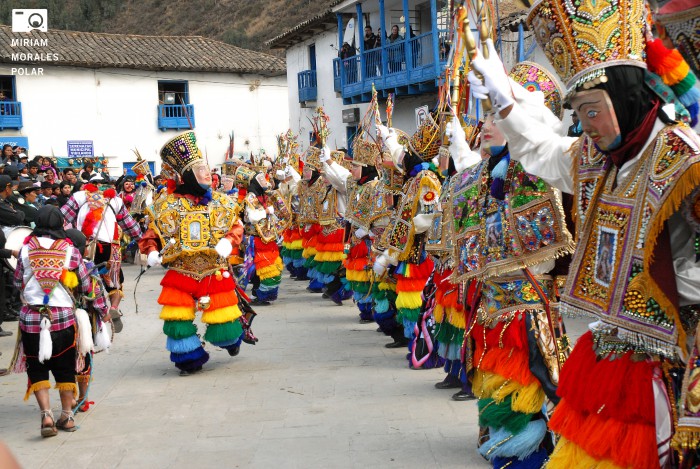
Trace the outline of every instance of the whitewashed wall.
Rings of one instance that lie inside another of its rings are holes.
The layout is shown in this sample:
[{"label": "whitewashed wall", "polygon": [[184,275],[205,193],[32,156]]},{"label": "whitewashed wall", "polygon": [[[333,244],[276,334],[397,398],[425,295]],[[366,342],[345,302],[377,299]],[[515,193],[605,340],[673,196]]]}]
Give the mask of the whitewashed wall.
[{"label": "whitewashed wall", "polygon": [[[158,80],[186,80],[189,84],[189,99],[195,110],[195,130],[200,148],[207,154],[211,166],[215,166],[223,162],[231,130],[236,134],[236,152],[255,151],[264,148],[268,153],[275,154],[277,150],[275,136],[287,129],[289,120],[287,84],[284,76],[270,78],[254,75],[243,75],[227,73],[199,73],[157,72],[123,69],[90,69],[66,67],[43,66],[44,76],[16,76],[17,100],[22,103],[24,126],[20,131],[11,130],[0,131],[0,136],[25,136],[29,138],[30,154],[67,156],[66,140],[93,140],[95,153],[110,157],[110,168],[121,172],[122,163],[136,160],[130,149],[137,148],[143,157],[156,162],[160,171],[159,149],[165,142],[182,131],[170,130],[164,132],[157,128]],[[0,75],[10,75],[10,65],[0,64]]]}]

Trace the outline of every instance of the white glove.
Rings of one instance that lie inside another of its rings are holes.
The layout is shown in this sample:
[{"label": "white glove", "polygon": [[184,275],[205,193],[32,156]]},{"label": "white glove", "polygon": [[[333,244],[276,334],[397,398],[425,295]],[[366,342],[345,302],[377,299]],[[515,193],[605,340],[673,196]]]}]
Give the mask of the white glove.
[{"label": "white glove", "polygon": [[162,264],[162,257],[158,251],[154,250],[149,253],[147,257],[147,265],[149,268],[158,265]]},{"label": "white glove", "polygon": [[472,67],[483,75],[483,80],[479,79],[473,71],[469,72],[468,77],[471,87],[472,92],[476,98],[484,99],[488,95],[491,99],[493,106],[496,111],[500,111],[508,107],[514,103],[513,94],[508,76],[491,39],[487,39],[486,42],[489,52],[489,59],[485,59],[478,49],[476,56],[472,61]]},{"label": "white glove", "polygon": [[435,214],[422,214],[416,215],[413,219],[414,228],[416,233],[423,233],[429,229]]},{"label": "white glove", "polygon": [[329,161],[331,158],[331,153],[330,149],[326,146],[324,146],[321,151],[320,159],[321,163]]},{"label": "white glove", "polygon": [[359,239],[361,239],[368,235],[369,233],[365,230],[361,228],[358,228],[355,232],[355,236]]},{"label": "white glove", "polygon": [[276,173],[276,178],[280,180],[284,180],[286,178],[286,174],[284,170],[277,170]]},{"label": "white glove", "polygon": [[395,167],[400,170],[404,154],[404,147],[398,143],[398,139],[394,129],[390,129],[382,125],[378,125],[377,130],[379,135],[382,139],[385,146],[390,154]]},{"label": "white glove", "polygon": [[275,211],[273,206],[269,206],[266,208],[266,212],[271,215],[274,215]]},{"label": "white glove", "polygon": [[378,256],[373,265],[373,270],[377,277],[383,276],[387,269],[389,262],[388,255],[385,254],[387,253],[383,253],[379,256]]},{"label": "white glove", "polygon": [[380,137],[384,140],[386,140],[392,133],[393,135],[393,129],[389,129],[389,128],[383,125],[377,125],[377,132]]},{"label": "white glove", "polygon": [[226,238],[222,238],[215,247],[216,252],[222,257],[227,258],[229,257],[233,249],[231,242]]}]

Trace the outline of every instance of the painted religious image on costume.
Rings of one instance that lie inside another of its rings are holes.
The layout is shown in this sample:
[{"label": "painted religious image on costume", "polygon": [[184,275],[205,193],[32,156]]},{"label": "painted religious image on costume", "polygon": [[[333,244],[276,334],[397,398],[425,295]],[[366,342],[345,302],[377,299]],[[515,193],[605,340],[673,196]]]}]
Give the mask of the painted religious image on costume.
[{"label": "painted religious image on costume", "polygon": [[595,278],[598,283],[609,288],[613,276],[616,256],[617,234],[617,230],[613,230],[605,227],[600,227],[598,235],[597,248],[595,264]]},{"label": "painted religious image on costume", "polygon": [[486,221],[486,227],[487,245],[493,246],[497,246],[502,244],[503,240],[503,228],[501,215],[499,211],[487,216]]}]

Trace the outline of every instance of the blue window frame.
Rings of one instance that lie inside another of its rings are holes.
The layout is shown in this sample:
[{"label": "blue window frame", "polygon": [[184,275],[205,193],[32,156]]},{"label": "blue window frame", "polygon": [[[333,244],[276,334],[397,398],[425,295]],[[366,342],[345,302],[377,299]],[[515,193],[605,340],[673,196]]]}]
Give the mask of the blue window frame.
[{"label": "blue window frame", "polygon": [[22,129],[23,123],[21,107],[21,103],[17,100],[16,83],[14,76],[0,76],[0,130],[7,129]]},{"label": "blue window frame", "polygon": [[170,130],[194,129],[195,125],[194,105],[190,104],[188,81],[162,80],[158,82],[158,128],[163,131]]}]

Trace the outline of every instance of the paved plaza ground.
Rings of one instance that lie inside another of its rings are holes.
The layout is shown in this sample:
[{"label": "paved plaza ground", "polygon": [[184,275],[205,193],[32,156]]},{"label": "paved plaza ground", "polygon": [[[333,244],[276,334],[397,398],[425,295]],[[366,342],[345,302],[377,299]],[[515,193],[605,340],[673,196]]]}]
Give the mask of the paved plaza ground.
[{"label": "paved plaza ground", "polygon": [[[258,307],[253,329],[260,340],[256,346],[243,345],[240,355],[232,359],[225,351],[206,345],[212,357],[201,373],[181,378],[169,359],[156,302],[162,270],[154,269],[145,274],[138,288],[139,315],[135,314],[133,291],[138,266],[125,266],[124,331],[116,337],[111,353],[96,356],[90,396],[95,406],[75,418],[80,427],[75,433],[60,432],[56,438],[42,439],[39,434],[40,418],[35,398],[23,403],[27,375],[0,376],[0,440],[7,444],[24,468],[237,468],[480,468],[489,466],[476,452],[477,418],[476,401],[456,402],[449,399],[454,390],[436,390],[433,385],[444,377],[442,370],[409,370],[404,351],[383,347],[391,340],[376,331],[376,324],[358,324],[358,310],[350,301],[341,307],[305,291],[306,283],[283,278],[279,300],[269,307]],[[0,338],[0,367],[8,365],[15,337]],[[586,328],[583,320],[567,321],[571,337],[577,338]],[[57,391],[52,391],[53,412],[60,413]],[[2,325],[9,330],[16,329],[17,322]]]}]

